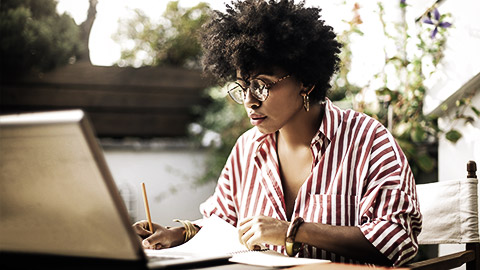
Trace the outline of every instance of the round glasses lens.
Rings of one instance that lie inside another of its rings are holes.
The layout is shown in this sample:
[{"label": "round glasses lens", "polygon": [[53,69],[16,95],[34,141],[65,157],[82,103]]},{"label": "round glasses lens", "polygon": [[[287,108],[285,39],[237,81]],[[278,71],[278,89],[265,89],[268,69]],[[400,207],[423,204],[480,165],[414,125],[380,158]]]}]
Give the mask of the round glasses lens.
[{"label": "round glasses lens", "polygon": [[268,90],[266,87],[264,82],[260,80],[253,80],[250,86],[251,93],[252,93],[254,97],[260,101],[265,101],[268,96]]},{"label": "round glasses lens", "polygon": [[243,104],[244,97],[244,93],[242,88],[237,84],[233,83],[235,84],[232,84],[228,91],[229,96],[237,103],[239,104]]}]

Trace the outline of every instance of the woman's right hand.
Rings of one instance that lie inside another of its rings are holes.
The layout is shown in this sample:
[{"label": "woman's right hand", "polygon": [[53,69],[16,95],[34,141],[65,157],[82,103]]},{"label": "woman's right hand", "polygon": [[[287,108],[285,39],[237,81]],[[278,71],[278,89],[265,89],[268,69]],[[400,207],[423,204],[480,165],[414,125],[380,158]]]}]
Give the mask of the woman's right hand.
[{"label": "woman's right hand", "polygon": [[133,226],[134,231],[143,239],[142,244],[144,248],[151,249],[161,249],[168,248],[180,245],[184,242],[184,227],[166,227],[153,223],[154,234],[148,230],[148,221],[143,220],[135,223]]}]

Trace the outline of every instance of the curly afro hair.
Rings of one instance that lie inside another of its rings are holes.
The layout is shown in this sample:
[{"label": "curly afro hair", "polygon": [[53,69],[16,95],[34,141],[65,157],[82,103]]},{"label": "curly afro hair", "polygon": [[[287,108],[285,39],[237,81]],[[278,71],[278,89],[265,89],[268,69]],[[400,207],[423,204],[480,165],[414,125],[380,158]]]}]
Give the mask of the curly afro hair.
[{"label": "curly afro hair", "polygon": [[262,0],[246,0],[242,1],[233,1],[232,6],[227,5],[226,13],[216,11],[209,22],[204,25],[202,36],[202,45],[204,49],[203,64],[205,72],[220,81],[234,80],[238,69],[245,78],[254,71],[270,71],[275,67],[283,69],[295,77],[306,86],[315,86],[315,90],[310,94],[311,101],[321,101],[325,99],[326,93],[330,87],[330,78],[338,69],[341,44],[336,41],[336,35],[331,27],[325,24],[320,18],[320,8],[306,8],[303,2],[295,4],[293,0],[268,1]]}]

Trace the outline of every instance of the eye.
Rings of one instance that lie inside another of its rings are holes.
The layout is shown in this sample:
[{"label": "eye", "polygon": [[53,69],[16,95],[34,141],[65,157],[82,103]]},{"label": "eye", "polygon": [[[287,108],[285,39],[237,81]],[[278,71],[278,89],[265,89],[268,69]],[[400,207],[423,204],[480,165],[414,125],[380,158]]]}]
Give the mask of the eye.
[{"label": "eye", "polygon": [[270,85],[267,81],[260,79],[256,79],[255,82],[256,82],[256,86],[261,89],[268,88],[270,87]]},{"label": "eye", "polygon": [[262,88],[263,85],[262,84],[259,80],[255,79],[256,80],[252,80],[250,84],[250,87],[254,89],[257,89]]}]

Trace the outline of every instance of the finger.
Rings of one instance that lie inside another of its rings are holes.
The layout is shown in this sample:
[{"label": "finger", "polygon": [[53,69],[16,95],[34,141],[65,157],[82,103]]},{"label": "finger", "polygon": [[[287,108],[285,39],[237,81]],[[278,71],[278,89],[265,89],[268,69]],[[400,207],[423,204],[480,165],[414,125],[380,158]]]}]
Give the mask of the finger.
[{"label": "finger", "polygon": [[153,246],[152,245],[148,239],[149,238],[145,239],[142,241],[142,243],[143,247],[148,249],[152,249]]},{"label": "finger", "polygon": [[244,223],[238,227],[238,234],[239,240],[243,245],[244,243],[242,239],[242,238],[245,233],[251,229],[252,223],[250,222],[246,223]]},{"label": "finger", "polygon": [[148,230],[147,229],[146,225],[149,224],[145,221],[140,221],[138,222],[137,222],[132,226],[135,232],[143,238],[145,238],[153,234]]},{"label": "finger", "polygon": [[156,236],[155,238],[153,234],[152,236],[151,236],[147,238],[142,241],[142,246],[143,244],[144,248],[151,249],[160,249],[164,248],[164,247],[157,238]]},{"label": "finger", "polygon": [[243,220],[237,225],[238,230],[242,232],[242,234],[244,233],[252,227],[254,223],[254,220],[252,218],[248,218],[248,219]]},{"label": "finger", "polygon": [[157,231],[149,236],[143,240],[144,245],[155,246],[159,244],[161,245],[161,244],[165,237],[165,234],[160,230]]},{"label": "finger", "polygon": [[164,248],[165,247],[160,244],[158,242],[154,247],[154,249],[159,250]]},{"label": "finger", "polygon": [[262,245],[261,246],[260,238],[257,234],[253,234],[246,242],[246,247],[250,250],[260,250]]},{"label": "finger", "polygon": [[250,239],[254,236],[255,232],[254,230],[249,230],[243,234],[240,241],[243,245],[248,246],[246,247],[250,249],[247,244]]},{"label": "finger", "polygon": [[241,226],[247,223],[248,221],[249,223],[252,219],[252,217],[247,217],[249,218],[246,218],[242,220],[238,223],[238,226]]},{"label": "finger", "polygon": [[151,246],[150,242],[146,241],[146,239],[142,241],[142,244],[145,249],[150,249],[157,250],[162,249],[165,247],[163,246],[159,243],[152,245]]}]

